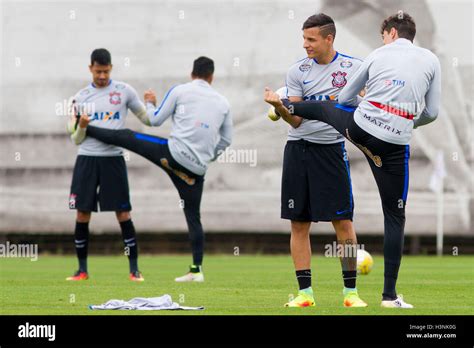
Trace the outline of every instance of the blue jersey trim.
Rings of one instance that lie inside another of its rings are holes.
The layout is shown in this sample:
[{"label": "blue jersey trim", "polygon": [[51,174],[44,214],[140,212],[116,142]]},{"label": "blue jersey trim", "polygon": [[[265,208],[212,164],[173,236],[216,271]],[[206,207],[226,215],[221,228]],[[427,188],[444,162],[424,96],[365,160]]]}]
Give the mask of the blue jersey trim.
[{"label": "blue jersey trim", "polygon": [[408,145],[406,145],[405,152],[404,163],[405,167],[404,172],[404,185],[403,196],[402,198],[404,202],[406,202],[408,193],[409,181],[409,166],[410,150],[410,146]]},{"label": "blue jersey trim", "polygon": [[[353,209],[353,196],[351,179],[349,161],[347,156],[347,152],[345,148],[345,143],[343,142],[341,142],[341,147],[344,160],[347,174],[349,183],[350,193],[349,191],[350,206],[350,210],[352,213]],[[341,212],[337,212],[335,213],[339,215],[343,213]]]},{"label": "blue jersey trim", "polygon": [[136,139],[154,143],[159,144],[168,144],[168,139],[156,137],[156,136],[147,135],[147,134],[136,133],[134,134]]},{"label": "blue jersey trim", "polygon": [[178,86],[173,86],[167,93],[164,98],[157,110],[154,112],[154,116],[155,116],[159,113],[165,102],[174,88]]},{"label": "blue jersey trim", "polygon": [[[338,57],[339,56],[339,52],[336,51],[336,54],[333,58],[329,64],[330,64],[335,61]],[[319,65],[318,60],[317,62],[316,58],[313,58],[313,61],[317,64]]]},{"label": "blue jersey trim", "polygon": [[354,112],[356,109],[356,107],[348,106],[340,104],[336,104],[335,107],[348,112]]},{"label": "blue jersey trim", "polygon": [[354,59],[358,60],[362,62],[363,60],[356,57],[354,57],[340,53],[341,56],[347,58]]}]

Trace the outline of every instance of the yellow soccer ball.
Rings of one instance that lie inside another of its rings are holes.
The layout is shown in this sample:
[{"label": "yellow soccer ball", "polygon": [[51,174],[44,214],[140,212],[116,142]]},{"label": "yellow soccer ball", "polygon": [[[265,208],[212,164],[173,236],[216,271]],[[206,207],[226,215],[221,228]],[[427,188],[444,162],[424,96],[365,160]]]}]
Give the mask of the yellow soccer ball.
[{"label": "yellow soccer ball", "polygon": [[369,274],[373,267],[374,263],[372,256],[366,251],[362,249],[358,249],[357,252],[357,273],[360,274],[365,275]]}]

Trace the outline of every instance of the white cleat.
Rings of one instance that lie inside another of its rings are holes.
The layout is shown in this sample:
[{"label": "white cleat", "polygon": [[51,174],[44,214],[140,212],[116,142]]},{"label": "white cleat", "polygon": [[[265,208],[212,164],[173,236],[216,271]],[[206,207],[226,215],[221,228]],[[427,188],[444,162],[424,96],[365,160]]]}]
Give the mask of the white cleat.
[{"label": "white cleat", "polygon": [[390,308],[414,308],[414,306],[405,302],[403,299],[403,295],[399,295],[398,294],[397,299],[390,301],[391,300],[382,301],[381,303],[381,307]]},{"label": "white cleat", "polygon": [[204,282],[204,276],[202,272],[198,273],[192,273],[190,272],[185,275],[181,277],[175,278],[175,281],[178,282]]}]

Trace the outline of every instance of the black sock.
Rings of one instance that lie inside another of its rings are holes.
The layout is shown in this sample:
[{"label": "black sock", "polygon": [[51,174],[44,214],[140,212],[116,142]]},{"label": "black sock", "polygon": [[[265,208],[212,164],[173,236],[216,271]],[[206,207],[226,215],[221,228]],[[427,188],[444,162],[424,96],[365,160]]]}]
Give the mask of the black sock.
[{"label": "black sock", "polygon": [[342,273],[344,285],[345,288],[356,288],[356,283],[357,271],[342,271]]},{"label": "black sock", "polygon": [[130,273],[134,273],[134,272],[138,271],[138,249],[137,245],[135,229],[131,219],[126,221],[120,222],[121,229],[125,247],[126,251],[129,261]]},{"label": "black sock", "polygon": [[311,270],[309,269],[305,270],[297,270],[296,272],[296,276],[298,281],[299,287],[300,290],[305,289],[309,287],[311,287]]},{"label": "black sock", "polygon": [[191,265],[190,268],[190,272],[193,273],[200,273],[201,271],[201,265]]},{"label": "black sock", "polygon": [[89,227],[89,223],[87,222],[84,223],[76,221],[75,231],[74,235],[75,241],[75,248],[79,263],[79,271],[83,272],[87,272],[87,261],[88,249]]}]

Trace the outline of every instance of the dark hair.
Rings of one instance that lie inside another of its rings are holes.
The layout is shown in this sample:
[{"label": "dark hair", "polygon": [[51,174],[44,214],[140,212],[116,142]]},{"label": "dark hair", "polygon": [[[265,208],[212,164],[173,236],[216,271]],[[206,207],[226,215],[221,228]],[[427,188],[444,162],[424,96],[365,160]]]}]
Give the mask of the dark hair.
[{"label": "dark hair", "polygon": [[207,57],[202,56],[194,60],[192,74],[193,76],[206,79],[210,77],[214,72],[214,64],[213,60]]},{"label": "dark hair", "polygon": [[303,25],[302,30],[314,27],[319,27],[321,36],[326,37],[329,35],[332,35],[334,39],[336,35],[336,29],[335,24],[333,19],[327,15],[323,13],[319,13],[311,16],[307,18]]},{"label": "dark hair", "polygon": [[411,41],[414,39],[416,32],[416,25],[412,17],[407,13],[400,10],[398,13],[391,16],[384,20],[381,26],[381,34],[383,35],[384,31],[390,32],[391,29],[394,28],[396,29],[400,38],[405,38]]},{"label": "dark hair", "polygon": [[111,65],[111,55],[109,51],[103,48],[99,48],[94,50],[91,55],[91,65],[95,65],[93,64],[96,63],[99,65]]}]

